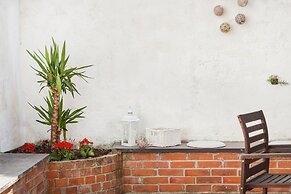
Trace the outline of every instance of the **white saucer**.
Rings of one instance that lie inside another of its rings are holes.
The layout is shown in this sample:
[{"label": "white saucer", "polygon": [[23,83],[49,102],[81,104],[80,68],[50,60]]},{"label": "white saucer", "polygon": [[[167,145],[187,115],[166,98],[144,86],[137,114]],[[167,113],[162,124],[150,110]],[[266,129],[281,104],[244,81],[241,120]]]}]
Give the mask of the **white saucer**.
[{"label": "white saucer", "polygon": [[192,141],[188,143],[187,142],[187,146],[191,147],[200,148],[219,148],[227,146],[225,144],[225,143],[218,141]]}]

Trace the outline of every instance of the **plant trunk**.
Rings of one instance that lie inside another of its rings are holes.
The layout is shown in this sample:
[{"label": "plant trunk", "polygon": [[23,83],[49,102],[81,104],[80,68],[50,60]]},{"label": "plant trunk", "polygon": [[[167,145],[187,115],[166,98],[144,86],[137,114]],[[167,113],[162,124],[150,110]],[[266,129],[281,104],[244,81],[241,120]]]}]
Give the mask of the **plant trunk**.
[{"label": "plant trunk", "polygon": [[54,88],[53,91],[53,113],[52,117],[51,132],[51,143],[52,145],[59,142],[60,140],[60,136],[58,132],[58,117],[59,101],[59,96],[57,88]]}]

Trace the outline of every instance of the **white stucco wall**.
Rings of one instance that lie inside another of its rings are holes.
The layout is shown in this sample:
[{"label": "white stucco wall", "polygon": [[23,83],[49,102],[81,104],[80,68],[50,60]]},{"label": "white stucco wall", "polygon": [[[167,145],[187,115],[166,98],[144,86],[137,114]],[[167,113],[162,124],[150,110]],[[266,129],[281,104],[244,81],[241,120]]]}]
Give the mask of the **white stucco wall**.
[{"label": "white stucco wall", "polygon": [[[269,75],[276,74],[291,83],[291,37],[291,0],[251,0],[245,8],[239,7],[234,0],[219,1],[213,0],[89,0],[82,1],[78,0],[26,0],[20,2],[21,44],[20,54],[21,64],[21,96],[24,107],[24,125],[26,129],[27,140],[35,140],[49,136],[45,127],[34,122],[38,115],[25,103],[40,104],[46,92],[38,94],[39,87],[36,83],[37,78],[29,65],[35,64],[26,54],[25,49],[35,50],[49,44],[52,36],[59,42],[66,40],[71,58],[69,63],[83,65],[91,63],[95,65],[87,72],[93,78],[88,84],[77,81],[82,95],[72,100],[70,96],[66,96],[66,103],[74,108],[87,105],[86,118],[77,125],[72,125],[69,130],[69,136],[75,139],[86,137],[92,138],[99,143],[113,141],[120,136],[119,120],[126,111],[130,104],[141,118],[140,126],[142,131],[147,127],[171,127],[184,129],[183,138],[190,139],[242,140],[242,134],[236,116],[240,113],[263,109],[268,119],[271,139],[291,138],[291,87],[272,86],[266,82]],[[236,13],[244,13],[247,18],[246,24],[240,26],[233,21]],[[229,34],[220,33],[219,25],[226,20],[233,27]],[[218,4],[225,6],[225,14],[221,17],[216,17],[213,13],[213,7]]]},{"label": "white stucco wall", "polygon": [[9,150],[14,148],[20,145],[24,140],[22,131],[20,118],[21,116],[21,107],[19,103],[19,95],[18,88],[19,77],[20,73],[18,69],[20,64],[19,63],[19,4],[18,0],[0,0],[0,68],[0,132],[1,136],[0,141],[0,152]]}]

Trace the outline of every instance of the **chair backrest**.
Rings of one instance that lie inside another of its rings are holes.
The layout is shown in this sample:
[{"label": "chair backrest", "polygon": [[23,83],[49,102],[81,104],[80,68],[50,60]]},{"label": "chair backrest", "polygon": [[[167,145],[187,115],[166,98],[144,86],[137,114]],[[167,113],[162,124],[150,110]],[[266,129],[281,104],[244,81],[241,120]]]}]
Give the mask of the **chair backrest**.
[{"label": "chair backrest", "polygon": [[245,152],[246,154],[255,153],[260,153],[267,152],[269,151],[268,146],[269,143],[268,134],[267,124],[262,110],[254,112],[240,115],[238,115],[238,118],[244,135],[245,145]]},{"label": "chair backrest", "polygon": [[[265,153],[269,152],[269,146],[268,131],[266,121],[262,110],[254,112],[240,115],[237,115],[244,135],[245,145],[245,154],[252,154],[257,153],[258,155],[261,153]],[[250,159],[243,161],[242,166],[242,186],[248,178],[258,176],[264,173],[269,173],[269,159],[261,159]]]}]

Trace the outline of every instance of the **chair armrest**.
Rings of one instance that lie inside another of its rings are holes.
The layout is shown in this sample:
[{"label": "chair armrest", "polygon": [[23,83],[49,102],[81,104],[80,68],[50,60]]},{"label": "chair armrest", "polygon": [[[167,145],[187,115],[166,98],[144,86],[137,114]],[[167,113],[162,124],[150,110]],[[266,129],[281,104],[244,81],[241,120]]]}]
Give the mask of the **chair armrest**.
[{"label": "chair armrest", "polygon": [[253,159],[268,158],[283,157],[291,157],[291,153],[265,153],[259,154],[261,153],[257,153],[253,154],[241,154],[241,156],[240,156],[242,160],[245,159]]}]

